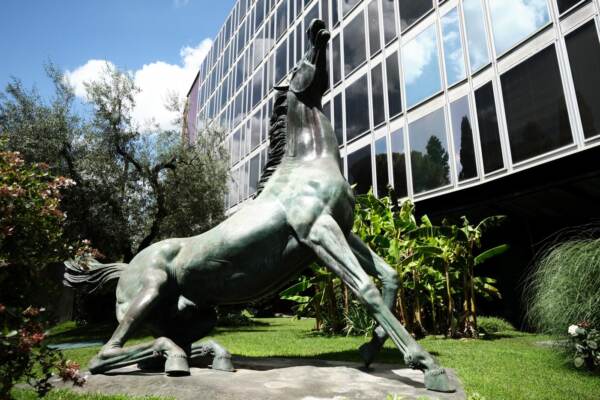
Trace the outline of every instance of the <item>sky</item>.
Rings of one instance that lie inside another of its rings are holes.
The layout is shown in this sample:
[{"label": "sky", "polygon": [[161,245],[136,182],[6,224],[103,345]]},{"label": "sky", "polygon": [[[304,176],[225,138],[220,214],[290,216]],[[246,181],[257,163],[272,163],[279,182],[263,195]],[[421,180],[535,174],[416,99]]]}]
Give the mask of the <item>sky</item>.
[{"label": "sky", "polygon": [[136,97],[137,104],[133,117],[141,126],[156,123],[167,129],[174,118],[163,107],[168,90],[176,90],[182,97],[186,94],[201,62],[209,50],[214,38],[234,4],[234,0],[59,0],[52,1],[37,0],[0,0],[0,90],[3,90],[12,77],[19,78],[27,88],[35,87],[43,98],[50,99],[54,90],[44,71],[44,64],[51,61],[64,71],[76,91],[78,98],[85,102],[85,93],[83,82],[92,80],[108,66],[115,66],[132,74],[141,91]]}]

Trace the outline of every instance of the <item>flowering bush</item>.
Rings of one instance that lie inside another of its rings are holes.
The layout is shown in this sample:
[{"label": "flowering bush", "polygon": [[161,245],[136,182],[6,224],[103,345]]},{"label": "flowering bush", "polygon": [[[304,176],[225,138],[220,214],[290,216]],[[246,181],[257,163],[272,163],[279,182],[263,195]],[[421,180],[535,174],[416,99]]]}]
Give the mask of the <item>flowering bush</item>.
[{"label": "flowering bush", "polygon": [[572,344],[575,352],[573,360],[574,364],[577,368],[586,368],[593,370],[600,367],[600,333],[598,330],[591,328],[589,323],[585,322],[580,322],[579,324],[569,326],[568,331],[571,338]]},{"label": "flowering bush", "polygon": [[[0,333],[0,400],[11,399],[11,390],[16,383],[24,380],[34,388],[40,397],[49,392],[52,387],[50,380],[55,369],[63,379],[72,381],[77,385],[82,385],[86,380],[79,375],[79,366],[73,363],[65,362],[61,353],[46,346],[44,342],[45,337],[44,309],[29,307],[22,312],[0,304],[0,319],[3,329]],[[9,326],[13,326],[17,329],[9,330]]]}]

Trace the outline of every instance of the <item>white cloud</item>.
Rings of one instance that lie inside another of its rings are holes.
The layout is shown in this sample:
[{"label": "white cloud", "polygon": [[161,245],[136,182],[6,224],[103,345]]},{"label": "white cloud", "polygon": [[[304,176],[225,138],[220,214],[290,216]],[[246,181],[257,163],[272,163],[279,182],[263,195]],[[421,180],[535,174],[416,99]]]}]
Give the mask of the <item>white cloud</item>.
[{"label": "white cloud", "polygon": [[433,61],[438,62],[434,59],[436,48],[436,36],[432,26],[418,35],[403,47],[402,52],[405,80],[407,85],[415,83],[423,74],[428,65]]},{"label": "white cloud", "polygon": [[546,0],[492,0],[490,3],[495,43],[497,52],[502,53],[549,21],[549,16]]},{"label": "white cloud", "polygon": [[[130,71],[136,85],[140,90],[135,97],[136,106],[133,111],[133,119],[142,129],[157,124],[164,129],[174,128],[172,121],[175,116],[165,108],[165,103],[169,94],[174,91],[181,99],[186,95],[201,64],[211,48],[212,39],[205,39],[194,47],[185,46],[180,50],[181,64],[172,64],[162,61],[157,61],[144,65],[138,70]],[[72,71],[67,71],[65,75],[75,89],[75,94],[82,99],[86,99],[85,83],[96,80],[107,67],[114,68],[114,64],[107,60],[92,59]]]}]

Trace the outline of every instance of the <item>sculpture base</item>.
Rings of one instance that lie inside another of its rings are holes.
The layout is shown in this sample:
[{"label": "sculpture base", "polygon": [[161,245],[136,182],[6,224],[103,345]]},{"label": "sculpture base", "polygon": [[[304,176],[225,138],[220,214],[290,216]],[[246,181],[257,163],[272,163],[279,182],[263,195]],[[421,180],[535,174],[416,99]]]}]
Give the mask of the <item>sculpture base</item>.
[{"label": "sculpture base", "polygon": [[[342,400],[365,399],[385,399],[388,394],[396,395],[403,400],[423,398],[445,400],[462,400],[466,398],[462,385],[452,370],[447,370],[450,379],[457,389],[456,393],[440,393],[428,391],[424,386],[422,372],[391,364],[373,364],[369,370],[363,369],[359,363],[281,358],[251,358],[233,357],[236,372],[226,372],[203,368],[190,368],[191,376],[181,377],[169,377],[161,372],[142,372],[135,366],[128,367],[102,375],[90,375],[87,383],[81,388],[72,388],[78,392],[96,392],[106,394],[126,394],[136,396],[154,395],[175,398],[181,400],[224,400],[253,399],[276,400],[299,399]],[[71,388],[69,384],[57,384],[59,388]]]}]

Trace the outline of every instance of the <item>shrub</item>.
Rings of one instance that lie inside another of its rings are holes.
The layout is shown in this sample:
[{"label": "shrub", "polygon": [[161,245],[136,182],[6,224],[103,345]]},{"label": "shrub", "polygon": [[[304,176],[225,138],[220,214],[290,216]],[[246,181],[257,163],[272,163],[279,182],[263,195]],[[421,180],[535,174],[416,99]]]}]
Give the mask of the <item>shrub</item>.
[{"label": "shrub", "polygon": [[503,319],[498,317],[493,317],[481,316],[477,318],[478,327],[483,333],[490,334],[501,332],[515,331],[514,326],[509,322]]},{"label": "shrub", "polygon": [[567,329],[571,337],[571,349],[573,353],[573,362],[576,368],[586,368],[590,370],[594,370],[600,368],[600,332],[595,329],[591,328],[587,322],[582,322],[577,325],[572,325]]},{"label": "shrub", "polygon": [[543,332],[560,336],[566,336],[565,328],[571,325],[575,321],[586,321],[592,326],[600,326],[600,239],[589,238],[596,231],[586,230],[587,238],[576,238],[554,244],[542,251],[535,264],[533,272],[526,284],[525,296],[528,307],[527,314],[528,321],[536,328]]}]

